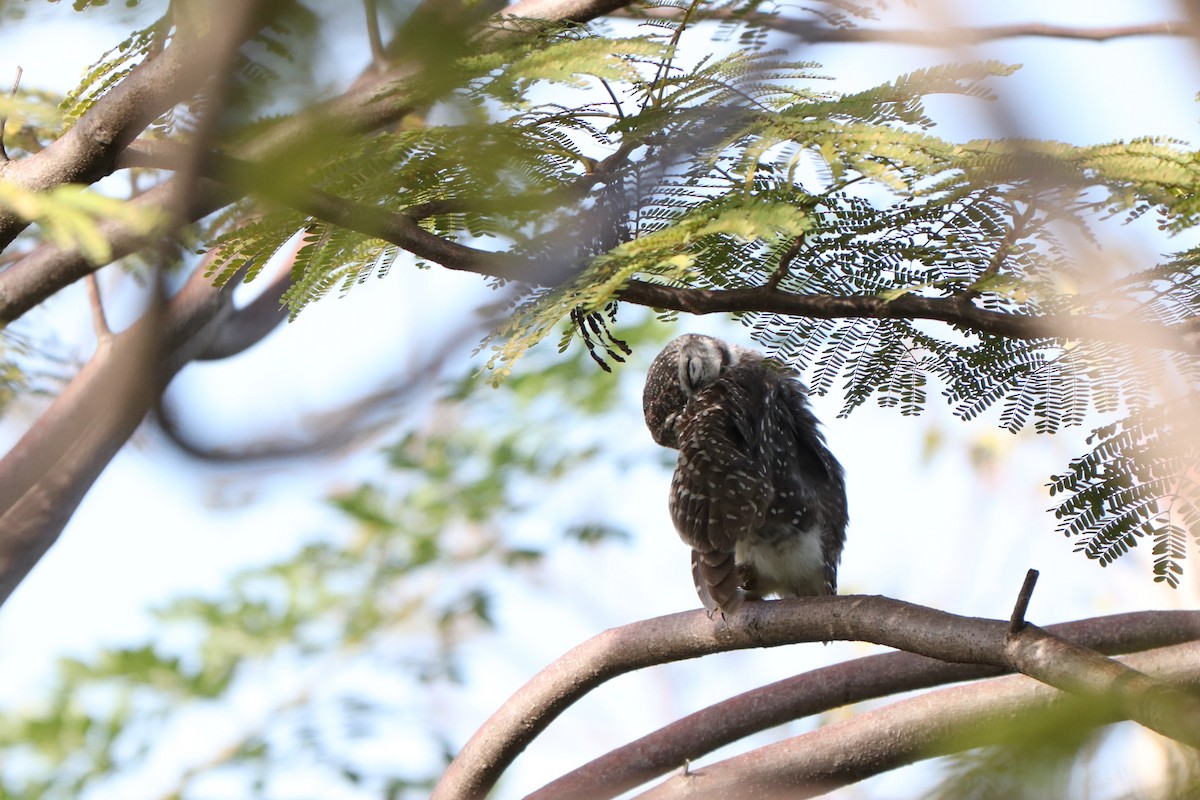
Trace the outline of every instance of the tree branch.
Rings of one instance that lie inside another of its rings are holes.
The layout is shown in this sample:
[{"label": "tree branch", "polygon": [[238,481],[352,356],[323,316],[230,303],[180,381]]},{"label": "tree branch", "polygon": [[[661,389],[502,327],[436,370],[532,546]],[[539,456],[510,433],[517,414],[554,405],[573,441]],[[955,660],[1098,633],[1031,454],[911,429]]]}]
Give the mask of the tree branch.
[{"label": "tree branch", "polygon": [[[0,326],[10,323],[63,288],[86,276],[102,266],[89,262],[81,251],[44,243],[0,273]],[[97,225],[98,233],[109,245],[114,260],[163,242],[163,233],[147,235],[115,220],[107,220]],[[193,193],[185,198],[190,206],[181,213],[192,219],[200,218],[237,198],[226,186],[201,180],[196,182]],[[128,202],[135,208],[172,208],[180,194],[177,189],[183,183],[171,178]]]},{"label": "tree branch", "polygon": [[[220,327],[206,340],[204,348],[196,354],[195,361],[221,360],[235,356],[255,345],[275,329],[286,318],[280,299],[291,284],[291,269],[304,242],[298,238],[287,253],[281,257],[275,275],[256,297],[242,308],[232,307]],[[232,291],[235,286],[229,285],[227,290]]]},{"label": "tree branch", "polygon": [[[942,690],[896,703],[817,730],[676,776],[637,796],[639,800],[659,800],[742,797],[799,799],[813,797],[923,759],[1012,740],[1011,722],[1041,711],[1057,711],[1087,727],[1120,720],[1111,709],[1098,709],[1075,696],[1064,694],[1024,676],[1013,676]],[[1200,643],[1194,642],[1126,657],[1129,666],[1154,674],[1161,679],[1200,687]]]},{"label": "tree branch", "polygon": [[[687,716],[630,743],[610,751],[528,795],[527,800],[607,800],[654,779],[719,748],[769,728],[840,707],[893,694],[1000,675],[1007,670],[998,667],[950,663],[910,653],[896,652],[865,657],[811,671],[746,692]],[[1160,612],[1156,611],[1108,616],[1047,626],[1055,635],[1109,655],[1166,646],[1200,638],[1200,612]]]},{"label": "tree branch", "polygon": [[365,14],[368,39],[372,56],[372,65],[376,71],[382,72],[386,70],[389,62],[381,36],[380,31],[376,0],[362,0]]},{"label": "tree branch", "polygon": [[1017,634],[1027,625],[1025,617],[1039,574],[1036,569],[1029,569],[1020,590],[1010,618],[1010,634]]},{"label": "tree branch", "polygon": [[92,318],[94,334],[98,342],[111,336],[111,330],[108,323],[97,279],[95,273],[90,273],[86,279],[86,286]]},{"label": "tree branch", "polygon": [[559,714],[594,687],[615,676],[652,665],[731,650],[805,642],[841,640],[871,642],[947,661],[1009,667],[1004,651],[1009,621],[969,618],[878,596],[834,596],[805,598],[749,604],[726,623],[714,623],[701,611],[685,612],[608,630],[575,648],[534,677],[487,720],[456,757],[433,792],[434,800],[482,798],[512,759]]},{"label": "tree branch", "polygon": [[[7,162],[11,160],[6,148],[5,141],[5,130],[8,119],[7,114],[0,114],[0,161]],[[22,67],[18,65],[16,71],[12,88],[9,94],[10,98],[15,98],[19,90],[21,78],[23,73]]]},{"label": "tree branch", "polygon": [[569,22],[587,22],[632,4],[632,0],[519,0],[497,15],[502,20],[507,17]]},{"label": "tree branch", "polygon": [[791,33],[808,43],[892,43],[931,47],[951,47],[975,44],[1001,39],[1028,37],[1065,39],[1088,42],[1103,42],[1120,38],[1155,36],[1190,36],[1190,29],[1186,22],[1167,22],[1138,25],[1097,27],[1091,28],[1033,23],[972,27],[958,27],[926,30],[912,29],[883,29],[866,27],[834,28],[803,20],[788,20],[780,17],[780,24],[766,23],[767,27]]},{"label": "tree branch", "polygon": [[655,308],[698,314],[741,312],[763,312],[815,318],[927,319],[944,322],[973,331],[1020,339],[1056,338],[1093,340],[1200,354],[1200,337],[1188,324],[1159,325],[1126,319],[1103,318],[1078,315],[1020,315],[984,309],[954,297],[932,298],[908,294],[889,300],[875,296],[800,295],[762,287],[722,290],[669,286],[633,279],[618,295],[621,300]]}]

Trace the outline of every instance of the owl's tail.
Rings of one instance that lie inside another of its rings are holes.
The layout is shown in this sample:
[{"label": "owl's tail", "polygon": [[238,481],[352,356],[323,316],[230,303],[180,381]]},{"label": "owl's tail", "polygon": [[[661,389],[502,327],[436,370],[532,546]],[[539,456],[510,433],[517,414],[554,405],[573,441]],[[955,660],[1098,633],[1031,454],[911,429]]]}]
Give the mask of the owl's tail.
[{"label": "owl's tail", "polygon": [[733,552],[716,551],[702,552],[692,549],[692,571],[696,590],[710,616],[719,611],[726,616],[734,615],[743,604],[744,596],[740,588],[740,579]]}]

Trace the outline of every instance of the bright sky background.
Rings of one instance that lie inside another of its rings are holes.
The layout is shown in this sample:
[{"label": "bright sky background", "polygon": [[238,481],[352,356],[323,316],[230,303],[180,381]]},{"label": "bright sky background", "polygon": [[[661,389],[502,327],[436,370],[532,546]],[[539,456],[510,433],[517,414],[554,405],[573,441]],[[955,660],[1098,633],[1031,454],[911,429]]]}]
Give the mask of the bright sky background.
[{"label": "bright sky background", "polygon": [[[840,577],[843,593],[883,594],[963,614],[1007,617],[1027,567],[1043,572],[1028,617],[1039,623],[1149,608],[1195,607],[1199,597],[1194,561],[1180,591],[1151,583],[1149,546],[1105,571],[1071,551],[1073,543],[1056,535],[1045,480],[1083,450],[1084,430],[1049,438],[998,432],[987,419],[964,425],[936,404],[917,421],[868,406],[838,421],[839,398],[817,398],[813,403],[848,474],[852,522]],[[105,472],[56,546],[0,612],[0,700],[19,703],[44,681],[57,653],[84,654],[97,644],[136,641],[154,634],[144,608],[181,593],[218,590],[231,571],[291,552],[296,542],[342,522],[319,500],[329,492],[331,463],[350,487],[374,464],[367,456],[336,462],[228,469],[195,465],[143,431]],[[429,330],[440,330],[441,311],[487,295],[473,276],[407,269],[398,264],[387,278],[311,307],[258,348],[234,361],[188,369],[170,390],[190,430],[219,429],[232,443],[270,426],[290,427],[312,412],[404,372]],[[591,550],[559,548],[541,586],[506,585],[499,597],[500,632],[469,643],[473,678],[466,691],[434,698],[460,723],[464,738],[516,688],[557,655],[606,627],[696,606],[685,550],[673,534],[664,503],[669,479],[643,426],[637,392],[630,390],[622,436],[647,455],[634,470],[608,475],[635,540]],[[811,47],[803,56],[824,64],[844,91],[866,88],[920,67],[953,60],[994,58],[1026,65],[1015,76],[996,83],[1006,110],[1019,116],[1022,135],[1086,143],[1158,133],[1198,143],[1196,93],[1200,86],[1195,42],[1145,38],[1101,44],[1028,39],[992,43],[962,55],[898,46],[833,45]],[[571,711],[519,760],[499,798],[517,797],[579,762],[662,723],[748,687],[873,651],[864,645],[838,643],[723,656],[614,680]],[[61,7],[39,7],[45,33],[24,25],[0,32],[0,77],[22,65],[25,86],[61,89],[73,85],[85,66],[120,37]],[[972,3],[965,24],[1029,21],[1098,26],[1180,17],[1171,3]],[[50,326],[80,359],[86,358],[90,329],[83,292],[72,288],[27,323]],[[991,110],[979,102],[952,99],[931,104],[943,123],[934,133],[953,140],[987,135]],[[1112,244],[1106,255],[1142,261],[1181,246],[1139,229],[1136,236]],[[839,797],[902,797],[912,791],[912,777],[893,774],[844,791]],[[30,402],[0,423],[0,443],[10,447],[41,405]],[[364,51],[347,46],[328,55],[348,75],[360,70]],[[706,318],[686,326],[750,342],[745,330]],[[909,8],[894,8],[896,25],[920,24]],[[631,370],[643,370],[654,353],[640,353]],[[932,459],[925,452],[931,436],[942,442]],[[137,797],[138,788],[125,785],[115,797]],[[613,580],[628,588],[617,596],[604,587]],[[724,678],[737,665],[737,682]]]}]

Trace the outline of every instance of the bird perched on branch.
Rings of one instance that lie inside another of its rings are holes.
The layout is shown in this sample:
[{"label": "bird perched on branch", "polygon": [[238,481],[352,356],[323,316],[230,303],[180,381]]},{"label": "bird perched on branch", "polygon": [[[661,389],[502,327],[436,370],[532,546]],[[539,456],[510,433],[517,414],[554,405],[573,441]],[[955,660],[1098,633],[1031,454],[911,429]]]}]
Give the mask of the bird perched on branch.
[{"label": "bird perched on branch", "polygon": [[759,599],[767,595],[794,596],[836,594],[837,569],[843,549],[848,518],[843,469],[828,449],[803,387],[789,371],[767,360],[763,354],[706,335],[686,334],[671,341],[655,359],[648,372],[642,401],[647,426],[658,444],[680,450],[668,504],[677,533],[692,549],[692,567],[697,591],[708,613],[735,614],[746,598]]}]

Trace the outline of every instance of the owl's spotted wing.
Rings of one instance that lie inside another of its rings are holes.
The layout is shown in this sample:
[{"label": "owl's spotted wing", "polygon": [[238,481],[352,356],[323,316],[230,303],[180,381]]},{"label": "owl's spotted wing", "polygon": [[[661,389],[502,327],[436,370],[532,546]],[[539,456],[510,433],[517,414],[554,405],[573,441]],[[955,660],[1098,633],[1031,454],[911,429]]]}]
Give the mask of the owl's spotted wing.
[{"label": "owl's spotted wing", "polygon": [[680,537],[693,548],[692,564],[698,592],[707,609],[732,615],[742,602],[733,550],[749,531],[760,528],[773,493],[768,475],[752,449],[753,425],[747,411],[752,402],[741,385],[721,379],[692,398],[682,416],[679,427],[679,457],[672,484],[670,511]]},{"label": "owl's spotted wing", "polygon": [[[843,468],[827,447],[816,418],[808,404],[804,390],[797,381],[784,379],[778,394],[782,406],[777,423],[779,430],[775,447],[790,451],[793,455],[786,461],[796,473],[788,478],[795,486],[792,502],[803,511],[809,525],[815,525],[820,534],[824,561],[825,590],[829,594],[837,594],[837,569],[845,541],[848,516]],[[775,457],[783,462],[783,453]]]}]

